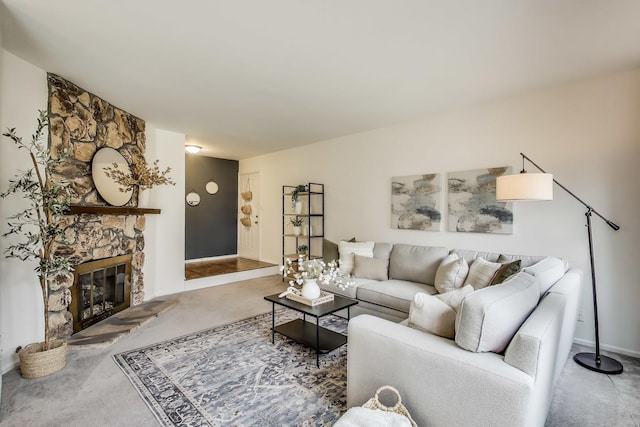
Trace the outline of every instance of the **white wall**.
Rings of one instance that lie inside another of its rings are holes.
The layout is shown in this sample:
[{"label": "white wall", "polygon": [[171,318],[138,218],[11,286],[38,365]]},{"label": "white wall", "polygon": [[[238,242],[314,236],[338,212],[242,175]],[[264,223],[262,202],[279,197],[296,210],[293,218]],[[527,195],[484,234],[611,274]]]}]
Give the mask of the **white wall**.
[{"label": "white wall", "polygon": [[147,141],[145,156],[149,163],[160,158],[160,168],[171,167],[170,177],[177,185],[156,187],[151,189],[150,206],[162,209],[160,215],[146,215],[145,244],[145,264],[144,268],[145,292],[145,299],[150,299],[154,297],[183,291],[185,284],[184,264],[185,256],[185,151],[185,134],[178,133],[159,129],[147,123],[146,135]]},{"label": "white wall", "polygon": [[[0,322],[2,339],[1,358],[4,371],[11,369],[17,361],[16,347],[43,340],[44,334],[44,319],[42,315],[42,298],[38,280],[34,270],[36,263],[4,258],[4,251],[9,244],[16,241],[14,238],[0,238],[0,302]],[[47,109],[47,93],[46,72],[22,60],[5,50],[1,50],[2,59],[0,77],[0,125],[3,134],[7,127],[15,127],[18,135],[29,140],[35,127],[39,109]],[[32,165],[24,150],[19,150],[7,137],[0,137],[0,192],[6,191],[8,184],[18,169],[27,169]],[[20,211],[27,206],[21,197],[12,196],[5,199],[0,199],[0,234],[7,231],[7,217]]]},{"label": "white wall", "polygon": [[519,151],[526,154],[605,216],[622,226],[616,233],[595,216],[593,229],[597,272],[601,342],[604,347],[640,356],[640,287],[637,283],[636,258],[640,252],[640,198],[637,185],[640,181],[640,68],[626,72],[462,111],[454,112],[240,161],[240,172],[260,169],[262,180],[262,252],[264,261],[281,263],[281,186],[312,182],[326,183],[326,237],[334,241],[355,236],[358,240],[443,246],[522,254],[545,254],[561,256],[585,272],[582,306],[585,322],[577,324],[577,340],[594,341],[589,259],[584,207],[556,186],[554,202],[522,203],[514,205],[514,235],[491,235],[447,232],[445,223],[440,233],[390,229],[390,177],[441,172],[445,186],[447,172],[507,165],[519,171],[521,167]]},{"label": "white wall", "polygon": [[[165,186],[152,189],[150,204],[163,210],[161,215],[148,215],[145,236],[145,300],[157,296],[182,291],[184,286],[184,134],[158,129],[152,125],[147,125],[147,141],[146,158],[150,160],[159,159],[162,167],[171,166],[171,178],[176,182],[176,186]],[[16,347],[43,340],[44,325],[40,288],[34,271],[35,263],[6,258],[0,253],[0,333],[2,340],[0,349],[3,373],[16,366],[18,359],[14,351]],[[3,130],[7,127],[15,127],[19,135],[29,139],[35,126],[38,109],[47,109],[47,89],[46,72],[24,61],[3,49],[0,65],[0,125]],[[18,168],[26,169],[31,165],[27,157],[3,136],[0,140],[0,191],[5,191],[9,181]],[[19,197],[0,199],[0,233],[7,231],[6,218],[20,210],[25,204]],[[11,240],[2,238],[0,242],[0,251],[4,252]]]}]

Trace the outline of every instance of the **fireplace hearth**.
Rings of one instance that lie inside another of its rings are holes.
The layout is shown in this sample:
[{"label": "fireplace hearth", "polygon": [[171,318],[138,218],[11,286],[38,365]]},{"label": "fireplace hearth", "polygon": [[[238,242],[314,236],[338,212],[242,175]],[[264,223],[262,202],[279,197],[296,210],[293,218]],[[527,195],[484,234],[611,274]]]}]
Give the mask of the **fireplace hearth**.
[{"label": "fireplace hearth", "polygon": [[130,303],[131,266],[132,255],[128,254],[84,263],[76,266],[74,274],[74,284],[71,289],[72,293],[72,302],[69,308],[73,316],[73,331],[77,332],[112,315],[129,307]]}]

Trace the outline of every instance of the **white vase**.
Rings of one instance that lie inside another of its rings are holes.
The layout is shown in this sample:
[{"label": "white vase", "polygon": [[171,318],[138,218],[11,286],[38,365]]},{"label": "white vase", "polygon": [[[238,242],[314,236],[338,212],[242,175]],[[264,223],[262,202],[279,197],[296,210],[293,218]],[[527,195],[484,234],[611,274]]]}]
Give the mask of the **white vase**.
[{"label": "white vase", "polygon": [[303,298],[314,299],[320,297],[321,293],[320,288],[317,283],[317,279],[305,279],[301,291]]},{"label": "white vase", "polygon": [[296,200],[294,207],[294,210],[295,214],[301,214],[303,205],[302,200]]},{"label": "white vase", "polygon": [[294,226],[293,229],[294,235],[299,236],[301,233],[301,226]]},{"label": "white vase", "polygon": [[138,197],[138,207],[141,208],[146,208],[150,206],[150,194],[151,194],[150,190],[139,190]]}]

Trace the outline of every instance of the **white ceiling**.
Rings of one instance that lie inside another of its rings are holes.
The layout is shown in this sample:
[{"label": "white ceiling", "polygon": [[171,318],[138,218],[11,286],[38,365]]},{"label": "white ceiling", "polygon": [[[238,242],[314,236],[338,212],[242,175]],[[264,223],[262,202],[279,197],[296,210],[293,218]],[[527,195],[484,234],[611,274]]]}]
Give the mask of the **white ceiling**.
[{"label": "white ceiling", "polygon": [[571,80],[640,65],[640,1],[632,0],[187,0],[0,0],[2,47],[38,67],[61,76],[160,128],[185,133],[189,141],[206,147],[203,154],[220,158],[239,159],[407,121],[446,109],[459,108]]}]

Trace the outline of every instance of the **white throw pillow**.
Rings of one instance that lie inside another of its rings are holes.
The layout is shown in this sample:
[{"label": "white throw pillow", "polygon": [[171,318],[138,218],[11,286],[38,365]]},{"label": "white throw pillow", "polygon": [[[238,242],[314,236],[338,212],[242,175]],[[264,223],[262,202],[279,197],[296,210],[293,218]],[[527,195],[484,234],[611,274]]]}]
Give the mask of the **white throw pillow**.
[{"label": "white throw pillow", "polygon": [[458,311],[465,297],[470,294],[476,290],[470,285],[466,285],[463,287],[455,290],[440,294],[434,296],[449,305],[454,311]]},{"label": "white throw pillow", "polygon": [[351,274],[354,266],[353,254],[365,257],[373,258],[373,249],[375,245],[374,241],[366,242],[354,242],[340,241],[338,247],[340,258],[340,271],[345,274]]},{"label": "white throw pillow", "polygon": [[535,308],[539,300],[539,293],[536,278],[532,275],[520,272],[504,283],[484,288],[467,295],[464,299],[456,317],[455,328],[455,341],[460,347],[473,352],[502,352],[507,346],[522,324]]},{"label": "white throw pillow", "polygon": [[566,268],[565,262],[559,258],[553,257],[548,257],[531,266],[524,268],[523,271],[532,275],[538,279],[539,289],[540,297],[556,282],[565,274]]},{"label": "white throw pillow", "polygon": [[463,284],[469,272],[469,267],[465,259],[460,257],[456,253],[452,253],[445,257],[442,261],[436,272],[434,286],[439,293],[445,293],[460,288]]},{"label": "white throw pillow", "polygon": [[414,296],[410,306],[408,324],[411,327],[418,329],[440,336],[447,338],[454,338],[455,334],[455,325],[456,313],[449,305],[432,295],[420,292]]},{"label": "white throw pillow", "polygon": [[470,267],[468,275],[465,284],[470,284],[477,290],[488,286],[494,276],[502,264],[488,261],[481,257],[477,257],[473,262]]}]

